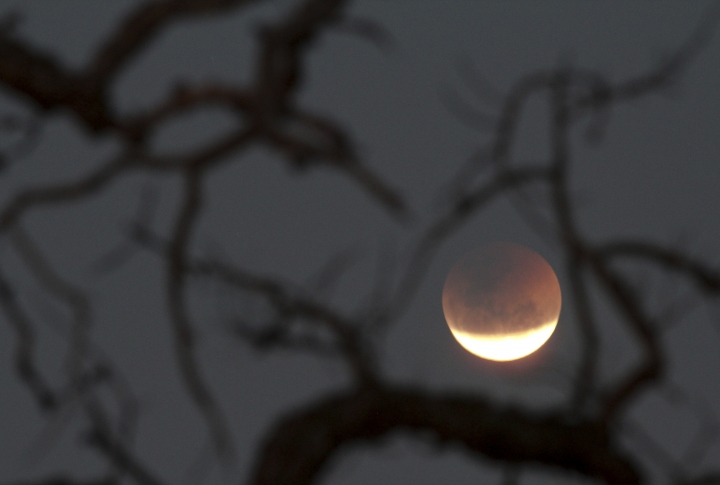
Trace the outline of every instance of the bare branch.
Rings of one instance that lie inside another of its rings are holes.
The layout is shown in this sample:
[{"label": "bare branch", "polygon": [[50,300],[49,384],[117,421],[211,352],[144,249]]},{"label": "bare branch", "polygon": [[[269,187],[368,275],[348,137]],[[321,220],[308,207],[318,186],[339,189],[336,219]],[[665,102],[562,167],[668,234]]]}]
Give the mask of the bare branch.
[{"label": "bare branch", "polygon": [[316,322],[337,339],[333,350],[340,356],[345,358],[359,385],[369,385],[375,382],[378,378],[373,364],[361,345],[360,323],[343,316],[309,297],[298,295],[277,281],[267,278],[257,276],[216,261],[207,260],[191,263],[188,267],[189,272],[198,276],[214,277],[238,289],[264,295],[282,318],[278,324],[255,332],[244,331],[245,336],[260,339],[264,345],[275,344],[283,346],[290,345],[310,347],[322,353],[334,353],[331,349],[318,342],[312,342],[294,337],[289,341],[284,339],[289,320],[301,318],[309,322]]},{"label": "bare branch", "polygon": [[[189,275],[197,277],[212,278],[238,290],[260,295],[267,299],[278,315],[278,319],[261,328],[252,328],[243,322],[236,321],[232,327],[240,337],[261,348],[286,347],[306,349],[324,355],[334,355],[345,358],[359,385],[370,385],[378,379],[374,366],[360,342],[361,322],[342,315],[314,298],[279,280],[251,273],[236,267],[227,262],[211,259],[187,258],[185,262],[183,271]],[[147,228],[134,227],[130,236],[136,243],[147,249],[162,255],[171,253],[171,243],[163,240]],[[288,333],[291,322],[297,319],[315,325],[331,334],[334,338],[334,342],[330,343],[306,337],[290,336]]]},{"label": "bare branch", "polygon": [[16,224],[11,228],[10,237],[15,249],[20,255],[39,283],[48,292],[65,303],[72,309],[74,316],[74,323],[69,337],[70,343],[66,358],[66,367],[71,382],[79,381],[83,372],[83,368],[88,355],[89,345],[89,336],[91,321],[91,308],[88,298],[82,290],[69,283],[59,276],[31,238],[20,225]]},{"label": "bare branch", "polygon": [[262,101],[263,107],[262,117],[267,121],[285,107],[285,101],[298,86],[301,79],[301,56],[305,54],[310,44],[315,38],[322,27],[341,20],[341,9],[347,3],[343,0],[305,0],[282,21],[273,27],[267,27],[260,31],[261,50],[257,63],[258,69],[256,75],[255,91]]},{"label": "bare branch", "polygon": [[221,106],[231,108],[239,112],[250,114],[255,108],[255,104],[251,94],[242,89],[235,87],[216,84],[210,84],[199,86],[178,86],[164,101],[140,114],[135,114],[126,118],[122,122],[123,129],[127,132],[136,136],[140,136],[146,133],[149,129],[157,126],[162,122],[198,107]]},{"label": "bare branch", "polygon": [[142,4],[129,14],[98,50],[86,71],[86,76],[97,86],[107,86],[126,64],[136,57],[141,50],[147,47],[160,32],[174,22],[183,18],[197,18],[207,15],[225,13],[233,9],[256,3],[257,0],[151,0]]},{"label": "bare branch", "polygon": [[102,93],[89,84],[83,77],[66,69],[50,56],[13,39],[6,33],[0,33],[0,82],[16,91],[43,110],[51,110],[61,108],[69,109],[81,119],[85,126],[95,131],[106,130],[114,125]]},{"label": "bare branch", "polygon": [[33,394],[41,410],[53,410],[57,405],[57,398],[35,365],[34,357],[36,345],[35,330],[30,318],[22,308],[17,299],[14,291],[4,276],[0,274],[0,304],[5,312],[9,322],[15,332],[17,339],[15,354],[15,364],[18,375]]},{"label": "bare branch", "polygon": [[608,261],[624,258],[628,259],[645,260],[652,262],[668,270],[682,274],[691,279],[702,289],[711,295],[720,292],[720,270],[711,268],[707,264],[688,256],[677,250],[670,249],[651,243],[636,241],[617,241],[600,246],[596,252]]},{"label": "bare branch", "polygon": [[197,220],[202,203],[201,194],[202,177],[200,171],[190,170],[184,174],[185,188],[183,206],[175,224],[172,237],[167,249],[167,292],[170,315],[173,329],[176,358],[187,392],[198,407],[206,421],[214,442],[217,455],[227,461],[233,456],[233,445],[225,418],[220,407],[211,391],[201,375],[195,355],[195,339],[189,316],[186,309],[185,289],[187,273],[187,252],[191,242],[192,232]]},{"label": "bare branch", "polygon": [[7,231],[21,216],[25,211],[36,206],[67,202],[83,198],[99,191],[114,181],[116,177],[130,167],[131,163],[124,155],[113,160],[96,171],[76,181],[43,187],[26,189],[18,193],[0,212],[0,233]]},{"label": "bare branch", "polygon": [[573,78],[589,85],[590,89],[588,94],[581,97],[575,102],[575,106],[581,108],[590,107],[596,110],[610,105],[632,100],[660,90],[678,79],[708,43],[714,34],[720,18],[720,4],[712,2],[703,15],[699,24],[686,41],[671,55],[655,67],[637,76],[613,85],[609,83],[598,73],[587,70],[574,69]]},{"label": "bare branch", "polygon": [[665,365],[660,341],[649,319],[642,310],[637,297],[627,284],[601,260],[593,259],[593,266],[594,272],[626,316],[626,321],[640,341],[645,353],[643,361],[634,372],[629,372],[614,388],[607,392],[604,400],[603,413],[606,420],[610,420],[641,390],[651,384],[657,382],[662,378]]},{"label": "bare branch", "polygon": [[403,431],[430,433],[438,445],[460,444],[471,452],[507,462],[532,462],[561,467],[614,484],[639,484],[640,480],[631,461],[612,445],[601,423],[566,424],[554,417],[537,416],[511,409],[498,408],[476,396],[456,395],[439,395],[423,390],[396,387],[392,389],[367,388],[351,393],[341,393],[323,399],[287,416],[279,422],[266,439],[254,468],[250,482],[254,485],[304,485],[312,483],[326,468],[330,458],[350,444],[376,442],[393,433]]},{"label": "bare branch", "polygon": [[94,399],[88,399],[85,404],[85,409],[93,424],[92,430],[86,438],[89,445],[99,451],[104,455],[120,470],[126,473],[140,485],[163,485],[163,482],[157,478],[135,457],[116,440],[112,436],[112,432],[107,422],[107,417],[99,402]]},{"label": "bare branch", "polygon": [[[601,133],[615,104],[655,92],[673,82],[706,45],[720,17],[720,6],[714,4],[687,42],[659,65],[626,81],[612,84],[594,70],[566,68],[535,72],[521,78],[505,97],[494,90],[467,64],[463,78],[480,86],[473,93],[501,110],[488,116],[466,111],[462,101],[455,102],[455,111],[470,115],[494,136],[487,150],[461,172],[444,209],[409,248],[407,263],[388,285],[379,280],[367,311],[350,316],[318,299],[322,284],[309,293],[277,279],[252,273],[220,260],[193,258],[192,247],[203,204],[203,184],[210,171],[256,142],[283,153],[288,164],[301,170],[313,166],[338,169],[394,215],[406,217],[410,212],[399,192],[360,159],[353,141],[338,122],[299,108],[296,104],[312,42],[331,28],[348,29],[382,43],[388,38],[372,21],[348,21],[345,0],[301,0],[275,23],[261,28],[255,76],[248,87],[209,84],[179,87],[151,109],[121,117],[112,110],[108,94],[119,74],[170,25],[182,19],[225,13],[252,4],[254,0],[146,0],[136,7],[104,41],[87,66],[77,71],[19,40],[0,25],[0,82],[45,112],[65,108],[93,135],[110,131],[126,146],[121,154],[89,174],[69,182],[20,190],[0,211],[0,233],[6,234],[43,290],[69,305],[74,314],[68,357],[69,384],[55,392],[45,382],[35,363],[35,326],[18,301],[10,282],[0,272],[0,304],[17,336],[15,360],[19,376],[45,410],[80,402],[93,427],[89,443],[115,466],[117,472],[145,485],[160,485],[160,481],[133,455],[127,439],[132,424],[127,409],[121,411],[115,426],[95,392],[98,384],[119,385],[107,364],[89,349],[90,302],[80,289],[63,279],[23,227],[23,218],[30,210],[84,199],[103,190],[125,173],[146,169],[156,174],[179,173],[184,187],[169,240],[157,236],[141,214],[131,227],[130,239],[165,259],[167,302],[174,338],[175,356],[185,389],[205,421],[217,456],[228,461],[233,455],[231,435],[220,405],[203,375],[196,354],[195,332],[188,305],[189,280],[194,277],[209,278],[268,302],[274,314],[259,326],[240,318],[234,329],[242,339],[264,349],[289,347],[345,360],[355,380],[352,389],[325,397],[280,419],[260,451],[252,477],[255,484],[309,484],[319,476],[331,458],[352,444],[377,441],[400,430],[430,434],[438,445],[460,444],[472,453],[498,460],[503,466],[536,463],[619,484],[640,483],[639,466],[615,445],[618,417],[646,389],[661,382],[665,363],[657,323],[660,318],[643,308],[641,296],[613,263],[625,259],[648,261],[660,269],[685,276],[710,295],[720,294],[720,271],[684,253],[648,243],[622,240],[594,246],[578,229],[569,179],[573,125],[590,112],[590,133]],[[583,338],[583,354],[570,400],[573,407],[542,416],[524,409],[499,408],[480,396],[442,394],[386,383],[377,367],[371,332],[397,320],[412,300],[442,243],[499,196],[533,185],[550,189],[544,205],[552,210],[551,221],[542,220],[562,250]],[[599,338],[588,283],[594,276],[638,339],[642,362],[604,389],[598,389]],[[151,154],[145,144],[164,122],[207,106],[226,108],[239,122],[233,131],[194,151]],[[551,159],[522,168],[511,154],[527,100],[539,93],[550,95]],[[118,484],[124,476],[110,476],[94,481],[75,481],[61,476],[39,481],[38,485]],[[688,449],[689,456],[701,456],[714,434],[704,433]],[[671,463],[670,477],[680,482],[681,473],[671,457],[656,451],[661,461]],[[710,473],[682,483],[707,484],[718,482],[718,476]]]}]

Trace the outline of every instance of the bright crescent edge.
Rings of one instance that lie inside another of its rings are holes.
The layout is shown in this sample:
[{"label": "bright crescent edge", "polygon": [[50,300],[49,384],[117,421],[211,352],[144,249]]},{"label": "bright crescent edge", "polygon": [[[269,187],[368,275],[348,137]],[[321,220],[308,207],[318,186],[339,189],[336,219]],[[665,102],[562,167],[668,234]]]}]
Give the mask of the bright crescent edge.
[{"label": "bright crescent edge", "polygon": [[456,340],[468,351],[482,358],[497,361],[509,361],[522,358],[536,351],[548,340],[556,328],[558,320],[556,319],[538,328],[530,331],[500,336],[493,336],[477,334],[471,334],[450,329]]}]

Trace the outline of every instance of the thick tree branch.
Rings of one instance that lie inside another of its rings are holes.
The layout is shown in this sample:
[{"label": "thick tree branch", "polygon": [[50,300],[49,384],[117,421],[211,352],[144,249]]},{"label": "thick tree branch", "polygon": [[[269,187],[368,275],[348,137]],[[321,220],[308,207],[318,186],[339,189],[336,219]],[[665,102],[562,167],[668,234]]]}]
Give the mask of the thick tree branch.
[{"label": "thick tree branch", "polygon": [[103,130],[113,126],[109,109],[101,92],[91,85],[81,75],[69,71],[50,56],[13,39],[6,33],[0,35],[0,82],[6,86],[21,94],[28,100],[44,110],[63,108],[69,109],[81,119],[84,125],[95,131]]},{"label": "thick tree branch", "polygon": [[601,423],[566,424],[556,417],[535,416],[525,411],[499,408],[476,396],[458,395],[440,395],[414,389],[394,388],[369,388],[328,397],[282,419],[271,432],[261,449],[249,483],[256,485],[307,485],[314,482],[339,452],[355,445],[378,441],[395,432],[406,431],[429,433],[438,445],[460,444],[473,453],[512,463],[531,462],[560,467],[617,485],[641,483],[636,464],[615,448]]}]

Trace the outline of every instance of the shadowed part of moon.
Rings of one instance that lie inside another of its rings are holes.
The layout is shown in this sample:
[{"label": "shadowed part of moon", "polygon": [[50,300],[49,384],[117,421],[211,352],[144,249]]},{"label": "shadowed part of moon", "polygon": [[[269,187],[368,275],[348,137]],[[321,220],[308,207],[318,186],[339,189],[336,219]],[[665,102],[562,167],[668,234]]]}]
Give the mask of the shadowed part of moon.
[{"label": "shadowed part of moon", "polygon": [[[552,334],[559,316],[561,305],[561,295],[559,283],[553,269],[540,255],[529,249],[513,243],[494,243],[464,255],[453,267],[446,278],[442,296],[443,310],[449,327],[460,343],[473,353],[495,360],[510,360],[529,354],[541,346]],[[474,342],[471,347],[487,349],[504,347],[504,351],[497,351],[506,356],[522,354],[511,358],[495,358],[480,354],[469,348],[470,342]]]}]

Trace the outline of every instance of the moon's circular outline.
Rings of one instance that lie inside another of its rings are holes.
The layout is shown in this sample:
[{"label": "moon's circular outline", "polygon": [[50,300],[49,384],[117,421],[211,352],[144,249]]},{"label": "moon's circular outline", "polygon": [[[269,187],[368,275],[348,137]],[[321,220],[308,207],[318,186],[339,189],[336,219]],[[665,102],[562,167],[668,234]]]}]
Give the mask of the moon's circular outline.
[{"label": "moon's circular outline", "polygon": [[[446,306],[446,290],[450,276],[456,269],[461,261],[474,252],[472,251],[461,258],[448,275],[443,292],[443,309],[449,329],[460,345],[473,354],[485,359],[502,362],[516,360],[531,354],[544,345],[553,333],[557,325],[559,317],[559,308],[551,320],[546,322],[531,329],[512,333],[499,334],[487,333],[476,333],[466,332],[456,327],[455,317],[452,324]],[[558,305],[561,305],[561,293],[557,276],[552,268],[542,256],[527,247],[513,243],[505,243],[497,242],[489,245],[484,248],[491,248],[492,246],[505,245],[509,248],[521,249],[525,253],[530,252],[535,260],[539,259],[547,269],[558,291]]]}]

